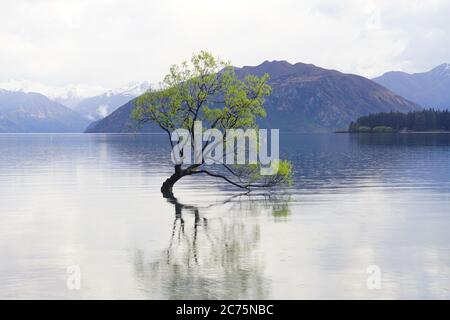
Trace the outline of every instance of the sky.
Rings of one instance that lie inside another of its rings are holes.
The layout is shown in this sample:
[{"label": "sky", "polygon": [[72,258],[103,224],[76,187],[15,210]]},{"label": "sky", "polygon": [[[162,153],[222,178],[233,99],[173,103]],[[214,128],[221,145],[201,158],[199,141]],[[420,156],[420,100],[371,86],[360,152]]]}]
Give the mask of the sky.
[{"label": "sky", "polygon": [[355,73],[371,78],[391,70],[414,72],[426,71],[440,64],[450,62],[450,0],[335,0],[304,0],[300,1],[280,0],[161,0],[0,0],[0,87],[28,86],[40,91],[48,91],[72,87],[85,94],[121,86],[132,81],[159,82],[172,64],[187,60],[196,52],[205,49],[237,66],[261,64],[265,60],[286,60],[292,63],[304,62],[349,73]]}]

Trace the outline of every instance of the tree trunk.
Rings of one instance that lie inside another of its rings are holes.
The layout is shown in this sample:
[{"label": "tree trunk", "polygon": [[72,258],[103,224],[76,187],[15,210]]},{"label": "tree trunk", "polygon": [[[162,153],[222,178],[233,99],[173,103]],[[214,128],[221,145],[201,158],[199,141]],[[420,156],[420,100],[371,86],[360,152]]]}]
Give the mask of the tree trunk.
[{"label": "tree trunk", "polygon": [[173,196],[173,187],[176,182],[182,178],[185,174],[185,172],[181,169],[181,165],[176,165],[174,174],[164,181],[161,188],[161,192],[166,196]]}]

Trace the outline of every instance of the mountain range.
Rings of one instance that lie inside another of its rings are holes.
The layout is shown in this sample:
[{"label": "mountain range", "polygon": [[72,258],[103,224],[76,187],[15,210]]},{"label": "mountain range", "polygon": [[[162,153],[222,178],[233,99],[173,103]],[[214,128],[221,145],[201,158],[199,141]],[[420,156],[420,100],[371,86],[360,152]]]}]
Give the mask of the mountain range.
[{"label": "mountain range", "polygon": [[445,64],[440,65],[427,72],[409,74],[404,72],[396,71],[388,72],[379,77],[372,79],[376,82],[404,97],[427,108],[444,109],[450,108],[450,64],[445,63]]},{"label": "mountain range", "polygon": [[17,91],[11,91],[0,89],[0,132],[15,133],[33,133],[46,132],[53,133],[60,132],[64,133],[69,132],[82,132],[89,123],[89,120],[78,113],[63,105],[54,101],[39,93],[28,93]]},{"label": "mountain range", "polygon": [[88,97],[82,97],[76,87],[69,87],[66,92],[55,94],[50,98],[38,93],[30,92],[16,88],[13,90],[8,90],[0,89],[0,132],[34,132],[38,133],[45,132],[82,132],[87,128],[89,124],[98,120],[108,115],[119,107],[148,90],[151,85],[147,82],[136,82],[123,87],[105,92],[101,94]]},{"label": "mountain range", "polygon": [[132,99],[142,94],[150,88],[151,86],[149,82],[134,82],[125,87],[119,88],[114,90],[110,90],[102,94],[82,99],[77,103],[76,102],[71,108],[92,121],[96,121],[105,117],[112,113],[112,112]]},{"label": "mountain range", "polygon": [[[261,127],[270,128],[278,128],[286,132],[324,132],[347,127],[350,122],[363,115],[391,110],[404,112],[421,109],[420,106],[396,94],[375,82],[360,76],[322,68],[309,64],[298,63],[292,64],[286,61],[266,61],[257,66],[247,66],[240,68],[235,68],[237,75],[241,78],[248,74],[252,74],[260,76],[266,73],[270,75],[269,83],[273,89],[265,104],[268,116],[260,122]],[[90,125],[86,132],[100,133],[115,132],[128,132],[137,131],[130,117],[134,101],[130,101],[105,118]],[[159,131],[155,125],[149,124],[140,129],[143,132],[152,132]]]},{"label": "mountain range", "polygon": [[[259,123],[262,128],[278,128],[286,132],[325,132],[347,127],[349,123],[359,117],[372,113],[391,111],[407,112],[425,107],[442,108],[450,108],[450,64],[443,64],[427,72],[411,74],[397,71],[388,72],[371,80],[360,76],[322,68],[309,64],[300,63],[292,64],[286,61],[266,61],[259,65],[235,68],[238,77],[242,78],[248,74],[262,75],[266,73],[270,75],[269,83],[273,89],[265,104],[268,116]],[[87,97],[78,94],[86,89],[68,88],[64,94],[54,95],[50,98],[37,93],[0,89],[0,132],[77,132],[114,133],[139,131],[144,132],[158,132],[159,128],[151,123],[138,130],[130,117],[134,104],[134,99],[152,87],[148,82],[135,82],[124,87]]]}]

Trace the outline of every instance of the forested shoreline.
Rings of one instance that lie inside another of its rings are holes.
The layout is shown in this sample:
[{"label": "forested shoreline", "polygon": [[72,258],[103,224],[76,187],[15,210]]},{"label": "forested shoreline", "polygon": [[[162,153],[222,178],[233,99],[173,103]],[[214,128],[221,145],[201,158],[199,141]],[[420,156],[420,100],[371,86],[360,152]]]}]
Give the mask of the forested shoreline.
[{"label": "forested shoreline", "polygon": [[450,131],[450,110],[442,110],[426,109],[428,110],[415,111],[407,113],[395,112],[389,112],[377,113],[359,117],[355,122],[351,122],[347,132],[376,133],[403,132],[414,132],[445,131]]}]

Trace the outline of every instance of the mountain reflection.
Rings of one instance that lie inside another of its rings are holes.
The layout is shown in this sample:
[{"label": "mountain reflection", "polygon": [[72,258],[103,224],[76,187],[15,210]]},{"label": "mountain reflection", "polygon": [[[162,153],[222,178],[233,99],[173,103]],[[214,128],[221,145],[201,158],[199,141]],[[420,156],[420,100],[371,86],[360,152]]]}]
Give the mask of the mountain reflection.
[{"label": "mountain reflection", "polygon": [[[268,212],[277,220],[286,219],[289,214],[287,199],[282,200],[278,197],[259,197],[255,198],[244,195],[236,195],[220,203],[200,208],[196,206],[181,203],[173,196],[167,197],[167,201],[173,206],[175,214],[168,244],[166,249],[147,257],[144,249],[135,250],[134,264],[135,274],[143,290],[149,298],[181,299],[263,299],[268,297],[270,290],[270,283],[264,274],[265,262],[260,242],[261,224],[255,216],[265,217],[261,213]],[[202,213],[208,211],[208,218]]]}]

